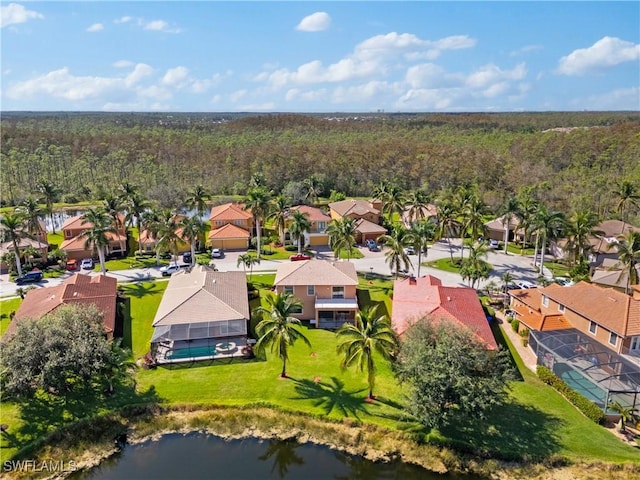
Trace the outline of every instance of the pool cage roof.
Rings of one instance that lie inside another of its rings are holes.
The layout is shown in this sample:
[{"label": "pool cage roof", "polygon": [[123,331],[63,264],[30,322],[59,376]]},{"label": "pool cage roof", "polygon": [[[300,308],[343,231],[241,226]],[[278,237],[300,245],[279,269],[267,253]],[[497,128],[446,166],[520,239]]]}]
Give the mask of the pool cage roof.
[{"label": "pool cage roof", "polygon": [[588,393],[589,387],[579,387],[590,382],[596,388],[603,391],[606,395],[601,402],[593,400],[606,410],[608,404],[612,401],[619,401],[635,408],[639,401],[640,387],[640,366],[609,349],[591,337],[574,328],[550,331],[530,331],[530,345],[536,353],[539,365],[545,365],[557,374],[560,365],[574,370],[573,381],[567,381],[569,385],[580,393]]}]

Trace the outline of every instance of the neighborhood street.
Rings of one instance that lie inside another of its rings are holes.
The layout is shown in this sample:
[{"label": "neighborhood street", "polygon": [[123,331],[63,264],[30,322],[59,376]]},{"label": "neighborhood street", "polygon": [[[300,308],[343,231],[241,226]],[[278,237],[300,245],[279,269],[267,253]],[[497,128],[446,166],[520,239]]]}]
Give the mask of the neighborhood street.
[{"label": "neighborhood street", "polygon": [[[501,276],[508,271],[512,274],[515,280],[527,280],[535,283],[538,276],[533,267],[533,257],[510,254],[505,254],[502,250],[496,251],[492,250],[488,252],[487,261],[493,266],[491,276],[486,282],[493,280],[499,285]],[[359,247],[365,258],[351,259],[359,273],[390,276],[391,272],[384,255],[384,249],[379,252],[370,252],[367,248]],[[158,267],[144,269],[136,268],[108,272],[107,275],[117,278],[118,282],[127,282],[147,280],[151,278],[163,278]],[[431,274],[441,279],[444,285],[459,286],[467,285],[458,274],[421,266],[420,275]],[[239,255],[246,252],[226,252],[225,256],[214,261],[216,267],[221,271],[237,271],[244,269],[236,264]],[[451,256],[449,246],[446,241],[440,241],[431,246],[428,251],[426,259],[423,254],[422,262],[430,261]],[[9,280],[8,275],[0,275],[0,297],[11,297],[16,295],[16,290],[19,286]],[[261,263],[253,268],[253,272],[275,272],[279,264],[290,260],[269,260],[263,257]],[[37,287],[41,287],[57,285],[73,274],[69,272],[58,278],[49,278],[33,285]],[[333,252],[327,247],[313,251],[317,259],[333,260]],[[413,265],[409,273],[417,275],[418,255],[410,255]],[[454,257],[460,255],[459,240],[454,238],[452,245]],[[90,275],[99,275],[98,267]],[[486,283],[481,281],[480,288]],[[29,284],[22,287],[27,288]]]}]

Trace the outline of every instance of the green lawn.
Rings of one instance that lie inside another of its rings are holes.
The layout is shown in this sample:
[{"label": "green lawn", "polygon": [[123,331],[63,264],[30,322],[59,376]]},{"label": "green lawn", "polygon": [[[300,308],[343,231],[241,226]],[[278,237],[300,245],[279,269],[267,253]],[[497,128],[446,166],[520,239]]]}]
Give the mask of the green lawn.
[{"label": "green lawn", "polygon": [[[530,247],[526,247],[525,249],[522,249],[522,244],[520,243],[509,242],[508,246],[507,247],[508,252],[511,253],[521,255],[533,255],[534,253],[534,248]],[[504,249],[503,245],[501,249]]]},{"label": "green lawn", "polygon": [[544,261],[544,266],[551,271],[554,277],[569,277],[570,267],[560,263],[554,262],[548,262]]},{"label": "green lawn", "polygon": [[450,257],[443,258],[436,260],[427,262],[423,262],[422,265],[425,266],[445,271],[455,273],[459,273],[460,269],[458,263],[460,260],[460,258],[454,256],[454,262],[452,265]]},{"label": "green lawn", "polygon": [[0,337],[2,336],[8,327],[11,321],[11,312],[16,312],[23,300],[19,297],[6,300],[0,301]]}]

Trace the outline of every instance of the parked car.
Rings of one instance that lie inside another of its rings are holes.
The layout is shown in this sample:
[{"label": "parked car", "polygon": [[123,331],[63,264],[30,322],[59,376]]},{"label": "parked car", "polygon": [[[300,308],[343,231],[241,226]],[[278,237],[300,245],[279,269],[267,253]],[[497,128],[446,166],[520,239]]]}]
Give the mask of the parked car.
[{"label": "parked car", "polygon": [[78,261],[75,259],[71,259],[66,262],[66,270],[73,271],[77,270],[79,265],[78,266]]},{"label": "parked car", "polygon": [[377,243],[373,242],[368,246],[368,250],[373,252],[377,252],[380,251],[380,247]]},{"label": "parked car", "polygon": [[556,277],[555,279],[554,277],[554,282],[562,286],[570,286],[574,285],[574,283],[571,279],[564,277]]},{"label": "parked car", "polygon": [[499,247],[499,243],[498,241],[494,239],[490,239],[488,244],[489,248],[494,249],[498,249]]},{"label": "parked car", "polygon": [[162,276],[169,276],[178,271],[182,269],[184,266],[176,264],[169,264],[171,265],[161,267],[160,270]]},{"label": "parked car", "polygon": [[223,250],[219,248],[215,248],[212,250],[211,257],[214,258],[222,258],[224,255]]},{"label": "parked car", "polygon": [[365,245],[368,249],[369,248],[373,245],[376,245],[376,243],[375,241],[371,239],[367,239],[366,241],[365,239]]},{"label": "parked car", "polygon": [[192,256],[191,252],[186,252],[182,254],[182,259],[184,263],[188,263],[190,264],[192,260]]},{"label": "parked car", "polygon": [[89,258],[86,258],[81,261],[81,269],[86,270],[92,270],[94,267],[94,263],[93,259]]},{"label": "parked car", "polygon": [[405,253],[408,255],[415,255],[415,248],[413,246],[409,246],[405,248]]},{"label": "parked car", "polygon": [[32,283],[41,281],[43,279],[43,275],[42,271],[38,270],[34,270],[17,277],[15,280],[15,284],[22,285],[28,283]]},{"label": "parked car", "polygon": [[514,283],[516,284],[518,288],[523,289],[527,289],[536,288],[536,285],[531,282],[524,280],[519,280]]},{"label": "parked car", "polygon": [[291,261],[295,261],[310,260],[311,258],[310,256],[302,253],[298,254],[292,255],[289,257]]}]

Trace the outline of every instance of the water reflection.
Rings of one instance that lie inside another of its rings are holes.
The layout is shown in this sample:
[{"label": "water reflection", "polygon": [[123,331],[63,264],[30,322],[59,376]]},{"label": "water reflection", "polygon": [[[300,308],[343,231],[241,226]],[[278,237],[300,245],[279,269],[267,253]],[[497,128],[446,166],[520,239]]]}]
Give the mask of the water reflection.
[{"label": "water reflection", "polygon": [[134,446],[128,445],[118,454],[92,470],[76,474],[71,478],[96,480],[117,479],[186,479],[223,479],[227,480],[262,479],[334,479],[338,480],[357,479],[375,480],[379,479],[426,480],[444,479],[451,480],[459,477],[444,476],[429,472],[413,465],[398,463],[376,463],[321,446],[310,444],[301,444],[291,441],[248,439],[227,441],[216,436],[200,434],[179,435],[169,434],[156,441],[151,441]]}]

